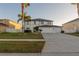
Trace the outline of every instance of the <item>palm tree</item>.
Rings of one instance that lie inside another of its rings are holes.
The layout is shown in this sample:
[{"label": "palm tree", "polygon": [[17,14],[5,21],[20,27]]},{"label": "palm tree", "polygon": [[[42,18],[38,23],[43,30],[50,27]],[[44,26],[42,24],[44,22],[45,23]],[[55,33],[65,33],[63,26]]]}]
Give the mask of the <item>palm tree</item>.
[{"label": "palm tree", "polygon": [[18,14],[19,19],[18,19],[17,23],[18,22],[21,20],[22,20],[22,29],[24,33],[25,25],[25,21],[31,20],[31,16],[26,16],[26,13],[24,13],[24,8],[26,8],[31,5],[28,3],[21,3],[22,14]]}]

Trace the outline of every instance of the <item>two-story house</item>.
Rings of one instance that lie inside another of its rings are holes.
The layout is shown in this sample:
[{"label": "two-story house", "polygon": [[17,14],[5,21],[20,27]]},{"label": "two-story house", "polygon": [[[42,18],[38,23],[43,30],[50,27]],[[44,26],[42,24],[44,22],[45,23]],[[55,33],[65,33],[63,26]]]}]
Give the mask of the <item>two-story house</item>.
[{"label": "two-story house", "polygon": [[56,24],[54,27],[53,22],[52,20],[48,20],[40,18],[35,18],[37,19],[33,19],[30,21],[25,21],[25,31],[28,27],[31,31],[32,29],[32,33],[35,27],[40,27],[38,28],[42,30],[42,33],[52,33],[61,32],[61,27],[60,26],[56,26]]}]

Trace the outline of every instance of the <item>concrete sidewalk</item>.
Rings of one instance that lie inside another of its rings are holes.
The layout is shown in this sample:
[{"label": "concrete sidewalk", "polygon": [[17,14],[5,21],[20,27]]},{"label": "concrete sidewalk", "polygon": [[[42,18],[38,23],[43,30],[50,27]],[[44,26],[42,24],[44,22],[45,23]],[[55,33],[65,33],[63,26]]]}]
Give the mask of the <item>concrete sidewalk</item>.
[{"label": "concrete sidewalk", "polygon": [[44,39],[0,39],[0,41],[44,41]]}]

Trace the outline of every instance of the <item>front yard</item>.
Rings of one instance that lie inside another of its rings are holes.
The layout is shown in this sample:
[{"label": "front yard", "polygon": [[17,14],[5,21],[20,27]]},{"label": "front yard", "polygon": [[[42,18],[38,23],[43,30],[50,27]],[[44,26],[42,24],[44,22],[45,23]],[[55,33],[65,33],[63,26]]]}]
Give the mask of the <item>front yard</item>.
[{"label": "front yard", "polygon": [[45,42],[43,41],[0,41],[0,53],[41,53]]},{"label": "front yard", "polygon": [[8,33],[0,33],[0,39],[43,39],[43,38],[42,34],[37,32],[35,33],[10,33],[6,32]]},{"label": "front yard", "polygon": [[67,33],[67,34],[75,36],[78,36],[79,38],[79,33]]},{"label": "front yard", "polygon": [[45,42],[41,33],[35,32],[37,33],[0,33],[0,53],[38,53],[42,52],[43,47],[45,43]]}]

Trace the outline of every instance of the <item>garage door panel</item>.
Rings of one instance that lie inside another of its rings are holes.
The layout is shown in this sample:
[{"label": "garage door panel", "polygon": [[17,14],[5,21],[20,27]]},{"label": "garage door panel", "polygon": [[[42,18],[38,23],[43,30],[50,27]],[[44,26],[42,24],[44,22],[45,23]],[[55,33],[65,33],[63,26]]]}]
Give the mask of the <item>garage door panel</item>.
[{"label": "garage door panel", "polygon": [[58,28],[48,27],[42,27],[40,28],[42,31],[42,33],[60,33],[62,31]]}]

